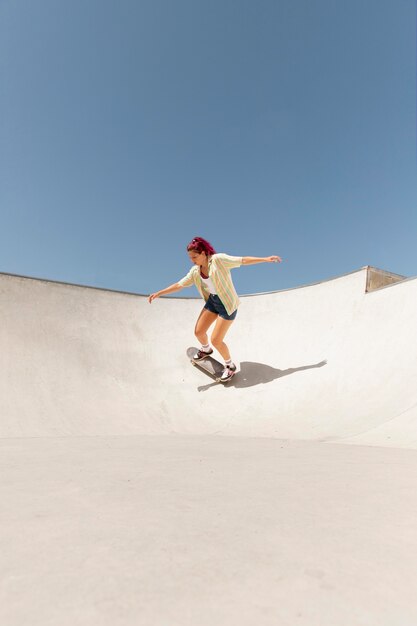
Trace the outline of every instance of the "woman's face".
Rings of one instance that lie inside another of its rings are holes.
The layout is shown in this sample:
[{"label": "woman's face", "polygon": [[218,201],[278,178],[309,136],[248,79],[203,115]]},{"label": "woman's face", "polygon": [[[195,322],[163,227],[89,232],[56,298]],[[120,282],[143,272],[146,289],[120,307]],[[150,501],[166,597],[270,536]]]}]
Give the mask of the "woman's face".
[{"label": "woman's face", "polygon": [[194,250],[191,250],[187,252],[192,263],[197,265],[199,266],[204,265],[207,259],[206,253],[204,251],[200,253]]}]

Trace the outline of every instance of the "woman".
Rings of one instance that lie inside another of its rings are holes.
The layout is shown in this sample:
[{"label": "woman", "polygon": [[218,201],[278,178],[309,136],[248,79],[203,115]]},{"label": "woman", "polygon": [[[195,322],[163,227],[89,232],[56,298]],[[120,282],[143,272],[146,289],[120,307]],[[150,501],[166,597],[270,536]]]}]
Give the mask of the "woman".
[{"label": "woman", "polygon": [[220,380],[225,383],[232,378],[236,371],[236,366],[233,362],[227,345],[224,341],[225,336],[236,317],[239,300],[230,275],[230,269],[245,265],[249,265],[266,262],[281,262],[281,258],[277,255],[264,258],[252,257],[240,257],[232,256],[222,253],[217,254],[209,242],[202,238],[196,237],[187,246],[188,254],[193,266],[187,275],[176,283],[149,296],[149,302],[163,295],[171,294],[191,285],[195,284],[205,301],[205,305],[196,323],[195,334],[202,346],[193,357],[195,361],[202,360],[214,352],[210,346],[207,334],[209,328],[215,321],[215,326],[211,336],[211,342],[225,360],[225,367]]}]

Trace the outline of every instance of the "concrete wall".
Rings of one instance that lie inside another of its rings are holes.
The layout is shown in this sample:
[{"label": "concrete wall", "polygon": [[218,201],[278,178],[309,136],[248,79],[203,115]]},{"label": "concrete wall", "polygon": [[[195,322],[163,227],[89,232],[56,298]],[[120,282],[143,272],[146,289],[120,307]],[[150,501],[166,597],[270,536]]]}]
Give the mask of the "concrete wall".
[{"label": "concrete wall", "polygon": [[367,282],[366,291],[368,292],[376,290],[386,286],[394,284],[402,281],[406,279],[406,277],[401,275],[396,274],[368,266],[367,269]]},{"label": "concrete wall", "polygon": [[417,280],[409,280],[366,294],[368,274],[366,269],[323,283],[292,290],[243,298],[239,313],[227,341],[241,370],[229,386],[219,386],[191,365],[185,354],[188,347],[197,344],[192,331],[203,302],[198,299],[159,298],[150,306],[147,297],[0,274],[0,437],[140,434],[203,434],[306,439],[417,447],[417,388],[414,381],[417,368],[416,332],[417,302]]}]

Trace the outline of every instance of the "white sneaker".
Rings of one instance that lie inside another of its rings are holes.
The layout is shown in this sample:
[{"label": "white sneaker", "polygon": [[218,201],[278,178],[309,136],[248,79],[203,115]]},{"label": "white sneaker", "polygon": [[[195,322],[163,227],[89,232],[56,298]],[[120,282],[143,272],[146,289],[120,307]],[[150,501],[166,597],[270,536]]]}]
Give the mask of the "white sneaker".
[{"label": "white sneaker", "polygon": [[196,361],[202,360],[213,353],[213,349],[210,348],[210,350],[206,352],[207,351],[200,350],[193,356],[193,360]]},{"label": "white sneaker", "polygon": [[226,382],[232,378],[236,372],[236,365],[232,364],[230,366],[226,366],[220,378],[221,383],[222,382]]}]

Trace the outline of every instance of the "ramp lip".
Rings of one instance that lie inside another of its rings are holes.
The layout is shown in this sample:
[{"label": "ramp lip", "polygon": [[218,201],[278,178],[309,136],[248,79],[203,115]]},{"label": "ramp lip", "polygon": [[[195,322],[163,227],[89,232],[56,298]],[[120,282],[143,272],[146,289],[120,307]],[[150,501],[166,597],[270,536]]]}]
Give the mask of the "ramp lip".
[{"label": "ramp lip", "polygon": [[[417,279],[417,276],[408,277],[381,269],[374,266],[367,265],[358,269],[328,278],[288,288],[247,294],[239,294],[239,298],[243,298],[269,295],[302,289],[319,285],[330,282],[365,271],[372,270],[386,272],[394,276],[398,276],[402,280],[392,284],[384,286],[376,290],[377,291],[393,287],[397,285]],[[149,294],[89,285],[34,276],[25,275],[6,272],[0,272],[0,276],[4,276],[55,284],[113,293],[143,297],[147,298]],[[200,300],[199,296],[161,296],[165,299],[174,300]],[[365,292],[367,296],[374,291],[369,292]]]}]

